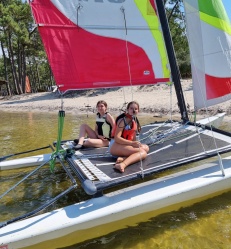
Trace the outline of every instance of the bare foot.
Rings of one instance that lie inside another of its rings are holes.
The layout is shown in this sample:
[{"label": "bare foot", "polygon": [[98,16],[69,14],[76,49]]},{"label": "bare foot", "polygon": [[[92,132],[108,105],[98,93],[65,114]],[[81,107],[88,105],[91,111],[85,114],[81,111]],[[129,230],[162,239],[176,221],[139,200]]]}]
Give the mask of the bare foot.
[{"label": "bare foot", "polygon": [[122,157],[118,157],[116,161],[116,164],[118,164],[124,161],[124,158]]},{"label": "bare foot", "polygon": [[126,168],[127,165],[123,162],[119,163],[116,163],[114,167],[114,168],[118,170],[122,173],[123,173],[125,168]]}]

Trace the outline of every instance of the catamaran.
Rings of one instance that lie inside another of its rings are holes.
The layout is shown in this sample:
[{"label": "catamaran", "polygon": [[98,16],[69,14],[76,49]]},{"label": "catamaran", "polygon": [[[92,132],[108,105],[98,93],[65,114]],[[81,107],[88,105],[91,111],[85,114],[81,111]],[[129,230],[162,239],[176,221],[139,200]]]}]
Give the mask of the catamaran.
[{"label": "catamaran", "polygon": [[[81,241],[81,231],[144,213],[176,205],[182,206],[189,200],[194,200],[230,189],[231,171],[231,157],[220,157],[224,153],[231,151],[231,134],[211,126],[207,126],[202,123],[190,122],[181,86],[179,73],[162,0],[120,0],[90,1],[72,0],[68,1],[56,0],[31,0],[30,5],[50,63],[59,91],[63,93],[78,89],[101,88],[157,84],[173,81],[176,91],[181,117],[181,122],[171,120],[167,122],[155,123],[144,125],[138,139],[149,145],[150,150],[146,159],[128,167],[123,174],[112,168],[115,161],[106,148],[92,148],[73,151],[71,142],[58,139],[55,145],[56,149],[48,161],[60,160],[73,184],[70,188],[32,212],[1,223],[0,228],[0,248],[22,248],[26,246],[42,246],[46,241],[74,235]],[[230,68],[231,34],[231,25],[221,0],[207,2],[200,0],[184,0],[194,85],[194,103],[196,108],[207,107],[230,99],[231,72]],[[93,198],[60,209],[38,215],[36,214],[77,187],[76,176],[84,191]],[[163,177],[138,183],[136,182],[160,171],[213,156],[217,156],[217,161],[207,163]],[[134,182],[132,186],[105,194],[109,189]],[[60,118],[64,116],[61,109]]]}]

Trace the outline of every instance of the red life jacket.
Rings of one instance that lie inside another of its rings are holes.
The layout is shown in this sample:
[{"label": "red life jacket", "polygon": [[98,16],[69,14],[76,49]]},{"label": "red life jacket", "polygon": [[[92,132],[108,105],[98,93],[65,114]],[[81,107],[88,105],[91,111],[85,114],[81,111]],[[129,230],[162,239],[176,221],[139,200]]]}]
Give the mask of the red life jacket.
[{"label": "red life jacket", "polygon": [[132,118],[132,116],[128,114],[122,113],[124,114],[119,115],[116,119],[116,125],[114,125],[114,126],[111,133],[111,137],[114,138],[117,124],[119,119],[123,118],[125,126],[122,133],[121,137],[123,137],[123,138],[128,140],[133,141],[135,134],[136,136],[137,127],[137,123],[132,119],[131,125],[129,125],[129,129],[125,129],[127,128],[126,127],[128,128],[128,126],[125,122],[125,118],[126,116],[130,118]]},{"label": "red life jacket", "polygon": [[[133,119],[131,125],[131,126],[130,125],[126,125],[126,126],[124,129],[122,133],[122,137],[127,140],[133,141],[134,137],[136,134],[137,129],[137,125],[135,121]],[[129,129],[126,129],[126,127],[127,127],[129,126],[131,127]]]}]

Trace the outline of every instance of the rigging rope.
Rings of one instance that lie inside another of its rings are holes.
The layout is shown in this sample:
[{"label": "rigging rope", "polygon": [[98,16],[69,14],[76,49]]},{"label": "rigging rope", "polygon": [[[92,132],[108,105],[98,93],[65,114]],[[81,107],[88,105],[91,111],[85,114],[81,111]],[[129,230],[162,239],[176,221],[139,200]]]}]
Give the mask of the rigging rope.
[{"label": "rigging rope", "polygon": [[40,165],[35,169],[27,175],[24,177],[17,183],[4,193],[0,196],[0,200],[1,199],[7,194],[11,191],[13,190],[20,184],[25,180],[35,173],[36,172],[42,167],[48,163],[51,159],[50,159],[46,161]]},{"label": "rigging rope", "polygon": [[[209,112],[208,111],[208,107],[206,103],[206,100],[203,94],[201,94],[202,102],[203,100],[205,110],[208,120],[208,126],[209,126],[212,133],[213,143],[214,143],[217,154],[218,159],[220,168],[223,176],[225,176],[224,168],[223,166],[222,159],[219,153],[217,143],[215,138],[214,135],[212,123],[210,120]],[[203,83],[199,83],[198,86],[199,84],[199,89],[201,93],[203,93],[201,84]],[[202,140],[200,139],[200,135],[198,131],[198,135],[200,140],[203,147],[204,148]],[[195,111],[198,109],[196,108],[198,107],[194,106]],[[196,75],[197,79],[198,77],[198,72]],[[204,151],[205,153],[207,152],[205,151]],[[192,60],[193,62],[193,57]],[[200,82],[199,80],[198,82]]]},{"label": "rigging rope", "polygon": [[80,4],[78,4],[77,9],[77,27],[79,30],[79,24],[78,26],[79,20],[79,11],[83,6]]},{"label": "rigging rope", "polygon": [[[140,167],[142,175],[142,180],[144,177],[144,172],[143,163],[141,150],[140,145],[139,143],[139,148],[140,162]],[[137,130],[139,126],[139,122],[136,116],[134,114],[134,121],[136,122],[137,128]],[[139,135],[140,130],[135,131],[137,132],[136,135],[136,140],[140,142]]]},{"label": "rigging rope", "polygon": [[[218,147],[214,136],[212,124],[211,124],[209,115],[208,111],[208,107],[206,103],[206,100],[203,94],[202,85],[201,81],[199,80],[198,79],[198,84],[200,92],[202,93],[201,96],[202,100],[205,110],[206,114],[208,118],[208,126],[209,126],[212,133],[213,140],[216,150],[218,158],[220,168],[223,176],[225,176],[224,168],[223,166],[222,159],[218,151]],[[201,133],[197,132],[202,146],[204,150],[204,153],[207,153],[203,145],[203,143],[201,139],[200,134]],[[218,40],[220,43],[221,49],[222,49],[224,54],[227,55],[224,52],[222,45],[218,36]],[[195,76],[197,79],[199,78],[197,70]],[[195,64],[194,63],[193,59],[195,58],[191,57],[191,63]],[[197,110],[197,106],[194,106],[195,113]],[[229,62],[229,59],[226,57],[229,64],[231,65]],[[188,38],[187,32],[186,34],[187,38]],[[196,123],[194,121],[195,125],[196,127]],[[189,39],[188,40],[189,42]],[[195,119],[195,116],[194,117]]]},{"label": "rigging rope", "polygon": [[[120,8],[123,14],[124,20],[124,25],[126,33],[125,34],[126,47],[126,51],[128,66],[129,79],[130,83],[132,96],[132,101],[133,99],[133,95],[132,80],[131,69],[130,64],[129,53],[128,46],[127,33],[128,35],[127,29],[127,25],[125,11],[124,7],[123,6]],[[124,87],[123,90],[124,92]]]},{"label": "rigging rope", "polygon": [[173,86],[172,81],[170,85],[169,83],[170,89],[170,116],[171,124],[173,122],[172,119],[172,95],[173,97],[172,92],[172,84]]},{"label": "rigging rope", "polygon": [[174,139],[179,138],[183,136],[189,135],[194,133],[193,131],[189,131],[184,129],[184,128],[188,123],[188,122],[184,124],[173,124],[172,122],[172,125],[170,129],[163,131],[157,131],[162,127],[163,127],[168,124],[168,122],[164,122],[162,125],[156,128],[154,128],[143,134],[144,135],[149,134],[141,139],[140,138],[140,142],[144,143],[150,146],[151,146],[169,141]]},{"label": "rigging rope", "polygon": [[[125,11],[124,7],[122,5],[121,10],[122,11],[124,18],[124,24],[126,33],[125,34],[126,40],[125,38],[126,42],[126,51],[128,67],[129,78],[131,90],[132,98],[132,102],[134,98],[133,95],[133,90],[132,79],[131,70],[129,54],[128,44],[127,33],[128,35],[127,29],[127,25]],[[140,157],[140,161],[141,167],[140,167],[142,174],[142,178],[144,178],[143,168],[142,157],[140,148],[140,144],[139,146]],[[126,103],[125,95],[125,91],[123,87],[124,103]],[[138,142],[139,140],[139,136],[137,140]],[[136,121],[136,118],[135,119]]]}]

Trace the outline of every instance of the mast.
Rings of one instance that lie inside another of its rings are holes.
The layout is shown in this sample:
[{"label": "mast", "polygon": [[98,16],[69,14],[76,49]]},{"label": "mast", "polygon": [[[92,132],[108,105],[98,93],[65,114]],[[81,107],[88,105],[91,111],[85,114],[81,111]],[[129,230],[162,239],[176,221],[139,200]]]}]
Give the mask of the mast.
[{"label": "mast", "polygon": [[165,42],[171,70],[172,78],[176,92],[176,93],[181,114],[181,117],[184,122],[189,120],[188,119],[188,115],[185,102],[180,79],[180,74],[179,69],[177,64],[171,36],[169,27],[163,2],[163,0],[156,0],[156,4],[161,25]]}]

